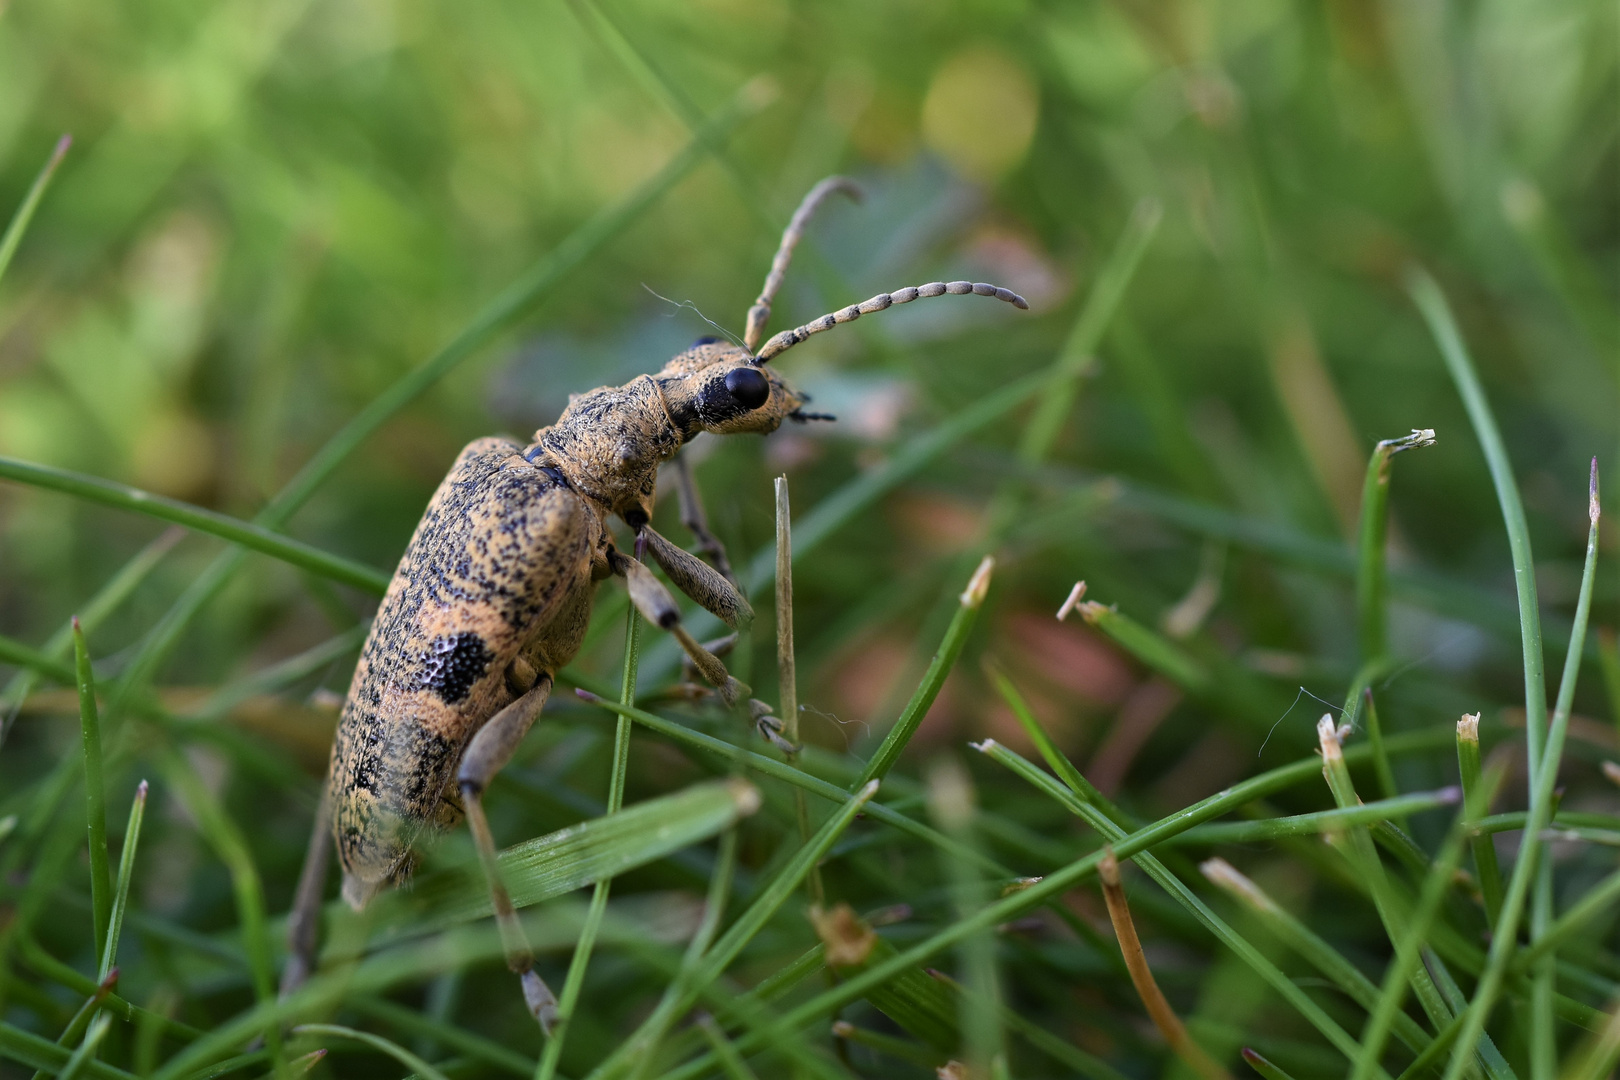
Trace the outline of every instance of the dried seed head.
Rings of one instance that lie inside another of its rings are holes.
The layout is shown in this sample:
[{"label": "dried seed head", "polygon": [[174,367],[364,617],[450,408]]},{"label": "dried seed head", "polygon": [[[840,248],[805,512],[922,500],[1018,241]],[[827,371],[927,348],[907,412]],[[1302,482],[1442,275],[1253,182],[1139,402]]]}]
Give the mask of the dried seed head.
[{"label": "dried seed head", "polygon": [[1342,760],[1342,748],[1338,729],[1330,714],[1324,714],[1318,722],[1317,728],[1321,752],[1325,763]]},{"label": "dried seed head", "polygon": [[858,966],[868,959],[877,942],[877,936],[868,925],[859,918],[849,904],[840,902],[829,911],[813,904],[808,914],[816,933],[824,945],[827,964],[834,969]]}]

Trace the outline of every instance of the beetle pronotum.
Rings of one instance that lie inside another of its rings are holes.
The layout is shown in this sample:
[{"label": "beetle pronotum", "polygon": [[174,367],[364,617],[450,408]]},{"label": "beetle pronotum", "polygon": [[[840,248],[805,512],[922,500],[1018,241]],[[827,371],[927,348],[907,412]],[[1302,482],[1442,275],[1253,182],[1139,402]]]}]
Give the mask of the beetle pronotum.
[{"label": "beetle pronotum", "polygon": [[[556,1009],[502,883],[481,797],[490,780],[507,763],[546,703],[555,675],[579,651],[597,582],[611,575],[625,577],[632,602],[646,619],[673,634],[696,669],[730,706],[750,693],[711,652],[685,632],[674,598],[639,559],[617,550],[608,519],[617,514],[679,590],[732,626],[753,615],[704,521],[688,476],[682,475],[683,516],[714,567],[650,529],[658,467],[700,432],[769,434],[787,420],[833,419],[801,410],[807,399],[765,365],[809,336],[894,305],[947,294],[990,296],[1026,309],[1025,299],[1002,287],[965,281],[937,282],[884,293],[758,343],[795,248],[817,206],[832,192],[857,193],[851,181],[833,176],[811,189],[787,227],[761,293],[748,312],[744,348],[703,338],[652,375],[573,396],[557,422],[538,431],[528,445],[497,437],[475,440],[460,453],[415,530],[369,631],[339,721],[319,816],[288,924],[291,957],[282,981],[286,993],[310,973],[324,873],[334,841],[343,873],[342,896],[357,910],[383,888],[409,876],[412,845],[423,829],[467,818],[487,879],[510,968],[519,976],[529,1010],[548,1031]],[[752,703],[760,734],[784,747],[779,724],[762,703]]]}]

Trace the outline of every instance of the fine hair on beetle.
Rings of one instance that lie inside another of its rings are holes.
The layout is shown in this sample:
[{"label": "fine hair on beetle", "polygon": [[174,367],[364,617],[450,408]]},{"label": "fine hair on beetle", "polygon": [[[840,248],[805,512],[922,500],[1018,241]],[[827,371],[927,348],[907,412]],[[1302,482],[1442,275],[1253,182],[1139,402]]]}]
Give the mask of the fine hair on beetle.
[{"label": "fine hair on beetle", "polygon": [[[510,969],[518,976],[529,1011],[548,1031],[557,1013],[556,1000],[534,969],[534,959],[501,876],[481,796],[541,714],[558,674],[582,648],[597,582],[622,577],[634,607],[650,624],[674,636],[693,672],[713,689],[690,688],[729,707],[744,704],[759,735],[787,755],[795,752],[773,710],[726,670],[723,641],[704,646],[687,631],[673,595],[642,560],[649,555],[676,589],[735,629],[753,614],[718,540],[709,532],[695,484],[678,453],[697,434],[769,434],[784,422],[833,419],[802,410],[806,400],[769,363],[810,336],[898,304],[945,295],[979,295],[1027,308],[1023,298],[999,286],[964,281],[934,282],[880,294],[759,342],[792,255],[816,207],[832,192],[857,194],[852,182],[835,176],[818,184],[802,202],[785,232],[740,344],[704,337],[652,374],[573,395],[557,421],[538,430],[527,445],[503,438],[479,438],[462,450],[424,512],[370,628],[341,713],[319,815],[288,924],[290,958],[282,979],[285,993],[303,983],[312,969],[324,872],[334,846],[343,872],[342,896],[358,910],[380,891],[409,878],[418,836],[466,817],[484,872]],[[659,466],[673,459],[684,522],[707,561],[651,529]],[[633,555],[617,549],[609,519],[616,516],[637,534]]]}]

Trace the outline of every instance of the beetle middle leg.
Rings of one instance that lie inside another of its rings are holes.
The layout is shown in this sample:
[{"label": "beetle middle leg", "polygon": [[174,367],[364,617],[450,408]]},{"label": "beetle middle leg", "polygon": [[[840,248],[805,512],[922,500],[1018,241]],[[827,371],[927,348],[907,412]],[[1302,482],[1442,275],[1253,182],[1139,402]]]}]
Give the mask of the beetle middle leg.
[{"label": "beetle middle leg", "polygon": [[459,766],[457,781],[467,821],[488,883],[509,969],[519,976],[527,1006],[546,1033],[550,1033],[558,1012],[555,996],[533,968],[534,957],[500,874],[494,842],[481,802],[485,788],[499,770],[507,764],[543,708],[554,682],[550,673],[540,672],[530,689],[491,718],[472,738]]},{"label": "beetle middle leg", "polygon": [[723,543],[710,530],[707,516],[688,457],[684,453],[676,456],[670,464],[675,476],[680,520],[697,542],[698,550],[709,558],[720,573],[735,586],[736,580]]}]

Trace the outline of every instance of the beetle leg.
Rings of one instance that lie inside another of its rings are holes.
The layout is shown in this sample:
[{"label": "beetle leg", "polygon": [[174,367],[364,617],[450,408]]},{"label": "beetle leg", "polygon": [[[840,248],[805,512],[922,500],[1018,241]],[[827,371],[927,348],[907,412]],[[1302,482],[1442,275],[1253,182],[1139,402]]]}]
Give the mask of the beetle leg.
[{"label": "beetle leg", "polygon": [[285,998],[301,987],[313,970],[316,953],[321,901],[333,847],[331,773],[323,783],[321,798],[293,902],[286,923],[288,958],[282,974],[279,996]]},{"label": "beetle leg", "polygon": [[684,455],[677,455],[671,464],[675,475],[681,523],[691,532],[698,543],[699,551],[708,556],[722,575],[735,586],[735,579],[723,543],[710,531],[706,514],[689,461]]},{"label": "beetle leg", "polygon": [[642,549],[656,561],[679,590],[732,627],[751,622],[755,612],[733,581],[692,554],[667,540],[650,527],[642,527],[637,536],[637,559],[642,558]]},{"label": "beetle leg", "polygon": [[530,690],[498,712],[473,736],[459,766],[458,781],[464,809],[488,884],[509,968],[519,976],[527,1006],[548,1036],[557,1015],[556,998],[533,968],[534,956],[514,909],[510,896],[501,878],[494,842],[481,802],[483,792],[498,771],[509,761],[544,706],[553,682],[549,672],[541,672]]},{"label": "beetle leg", "polygon": [[645,565],[634,559],[614,551],[611,556],[615,571],[625,576],[631,599],[644,618],[672,634],[693,664],[706,680],[715,686],[728,706],[750,694],[750,687],[729,675],[722,661],[693,638],[681,623],[679,609],[670,593]]}]

